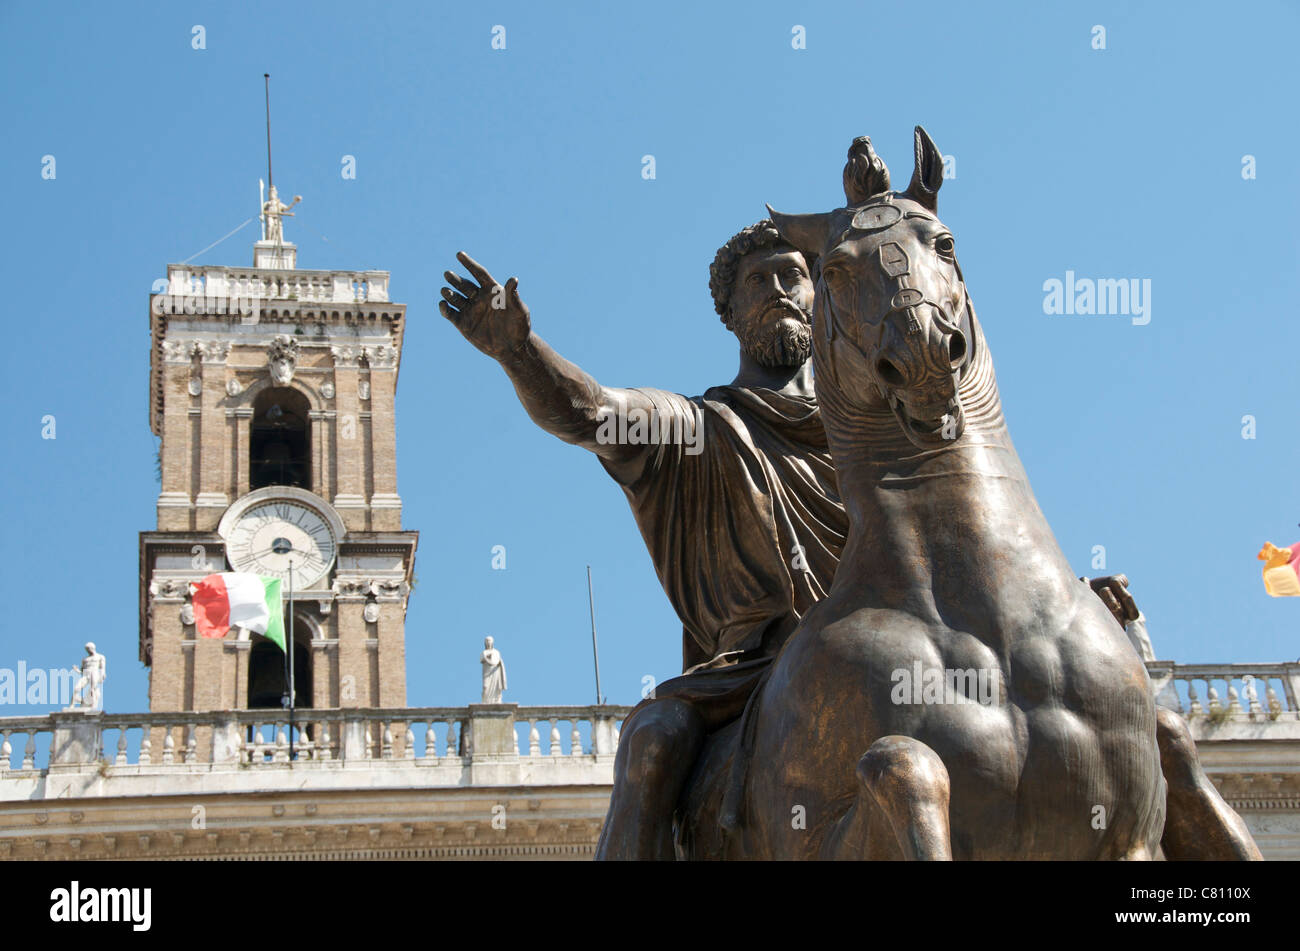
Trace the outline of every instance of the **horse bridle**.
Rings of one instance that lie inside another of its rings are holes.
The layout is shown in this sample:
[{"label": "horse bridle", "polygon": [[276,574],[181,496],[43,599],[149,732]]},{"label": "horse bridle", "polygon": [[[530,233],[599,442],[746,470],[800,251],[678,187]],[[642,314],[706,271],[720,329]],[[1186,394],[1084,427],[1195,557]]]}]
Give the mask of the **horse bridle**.
[{"label": "horse bridle", "polygon": [[[953,261],[963,292],[962,310],[955,316],[955,321],[948,321],[943,307],[911,283],[911,261],[906,251],[898,242],[883,242],[877,249],[884,274],[896,281],[896,289],[891,298],[888,311],[869,323],[876,330],[874,344],[879,347],[887,316],[896,311],[905,311],[908,316],[906,332],[909,336],[921,333],[922,327],[917,308],[928,304],[933,308],[935,322],[948,334],[957,333],[962,315],[970,312],[969,296],[960,267],[954,256]],[[849,228],[842,232],[835,245],[861,235],[888,230],[906,219],[918,218],[939,223],[936,217],[917,211],[906,211],[894,204],[890,195],[885,201],[860,209],[854,214]],[[826,287],[825,277],[823,272],[820,276],[827,315],[825,339],[830,344],[839,332],[870,368],[871,362],[854,334],[842,334],[833,296]],[[923,359],[933,364],[933,359],[926,348],[923,352]],[[839,382],[832,364],[829,370],[838,387]],[[934,366],[930,368],[942,371],[949,368]]]}]

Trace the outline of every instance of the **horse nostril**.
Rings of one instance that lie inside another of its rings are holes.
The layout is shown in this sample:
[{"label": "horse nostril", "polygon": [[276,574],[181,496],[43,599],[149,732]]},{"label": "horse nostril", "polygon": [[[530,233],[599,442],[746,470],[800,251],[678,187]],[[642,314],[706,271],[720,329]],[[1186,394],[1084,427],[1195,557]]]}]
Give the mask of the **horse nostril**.
[{"label": "horse nostril", "polygon": [[964,336],[960,331],[954,331],[949,340],[949,359],[951,369],[955,370],[960,368],[964,364],[967,353],[967,348]]},{"label": "horse nostril", "polygon": [[902,373],[887,359],[883,358],[878,361],[876,369],[878,374],[883,381],[893,386],[898,386],[903,384],[904,380]]}]

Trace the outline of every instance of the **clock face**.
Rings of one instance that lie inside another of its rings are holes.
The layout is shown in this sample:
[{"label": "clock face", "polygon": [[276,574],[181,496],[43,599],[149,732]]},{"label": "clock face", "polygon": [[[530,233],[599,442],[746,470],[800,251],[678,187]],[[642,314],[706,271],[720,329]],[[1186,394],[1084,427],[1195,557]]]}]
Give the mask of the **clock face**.
[{"label": "clock face", "polygon": [[294,590],[308,590],[325,578],[334,561],[338,544],[326,520],[312,508],[291,500],[269,500],[251,507],[239,517],[226,539],[228,557],[235,570],[279,578],[288,583],[292,563]]}]

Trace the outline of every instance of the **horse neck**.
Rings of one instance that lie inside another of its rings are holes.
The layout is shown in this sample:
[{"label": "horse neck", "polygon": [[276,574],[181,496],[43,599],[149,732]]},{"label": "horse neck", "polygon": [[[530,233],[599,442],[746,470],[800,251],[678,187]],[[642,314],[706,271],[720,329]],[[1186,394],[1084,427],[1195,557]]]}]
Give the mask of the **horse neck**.
[{"label": "horse neck", "polygon": [[978,330],[978,343],[960,387],[966,424],[963,435],[948,446],[922,451],[908,441],[888,407],[845,412],[843,402],[819,394],[839,484],[850,519],[850,532],[830,594],[860,606],[902,610],[964,630],[992,627],[1008,615],[1007,596],[1022,606],[1026,595],[1058,600],[1078,585],[1039,508],[1005,426],[991,360]]}]

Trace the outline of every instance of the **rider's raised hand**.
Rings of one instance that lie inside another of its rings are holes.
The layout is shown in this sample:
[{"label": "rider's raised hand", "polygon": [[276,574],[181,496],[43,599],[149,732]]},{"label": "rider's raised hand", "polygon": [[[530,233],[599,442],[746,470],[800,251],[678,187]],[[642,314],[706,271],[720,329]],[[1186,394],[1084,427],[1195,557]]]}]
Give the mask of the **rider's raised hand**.
[{"label": "rider's raised hand", "polygon": [[443,301],[438,302],[440,310],[480,352],[500,360],[517,350],[528,338],[531,328],[529,310],[519,297],[516,278],[511,277],[504,286],[497,283],[487,270],[462,251],[456,257],[469,272],[473,280],[462,277],[450,271],[445,272],[444,277],[451,286],[442,288]]},{"label": "rider's raised hand", "polygon": [[1124,628],[1129,622],[1138,619],[1139,612],[1133,597],[1128,590],[1128,579],[1124,574],[1091,579],[1084,577],[1080,579],[1089,585],[1110,611],[1120,625]]}]

